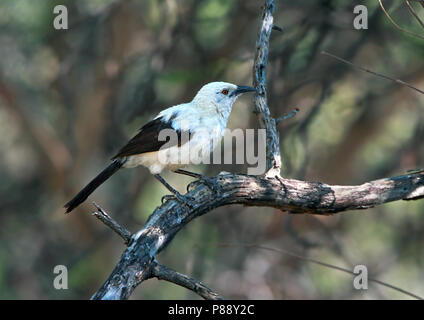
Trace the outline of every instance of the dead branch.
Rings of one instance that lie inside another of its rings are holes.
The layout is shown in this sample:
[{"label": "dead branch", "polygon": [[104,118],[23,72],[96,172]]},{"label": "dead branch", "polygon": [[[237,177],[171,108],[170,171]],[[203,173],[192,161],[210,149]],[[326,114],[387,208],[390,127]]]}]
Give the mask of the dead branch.
[{"label": "dead branch", "polygon": [[178,232],[190,221],[218,207],[233,204],[241,204],[252,206],[272,207],[292,213],[322,214],[326,215],[349,210],[366,209],[385,203],[400,200],[414,200],[424,198],[424,173],[420,172],[406,175],[372,181],[356,186],[333,186],[318,182],[310,182],[281,178],[271,178],[232,174],[224,174],[210,179],[221,189],[219,197],[204,185],[199,185],[187,194],[196,199],[194,208],[187,210],[174,200],[167,201],[153,212],[143,229],[134,235],[130,246],[126,249],[117,265],[101,288],[94,294],[93,299],[127,299],[135,288],[142,282],[150,278],[156,254],[163,250]]},{"label": "dead branch", "polygon": [[160,280],[165,280],[186,288],[194,292],[203,298],[207,300],[221,300],[225,299],[207,287],[201,282],[195,279],[175,271],[163,265],[156,263],[153,267],[151,276],[156,278]]},{"label": "dead branch", "polygon": [[269,41],[273,25],[273,21],[274,1],[266,1],[263,12],[262,19],[262,24],[257,38],[255,60],[254,58],[253,75],[254,78],[253,83],[257,90],[254,98],[255,102],[255,111],[258,115],[260,126],[266,129],[266,171],[271,171],[271,174],[280,174],[281,162],[279,138],[279,135],[276,128],[276,122],[270,115],[267,100],[267,95],[266,74],[269,49]]},{"label": "dead branch", "polygon": [[[160,264],[155,260],[152,264],[149,278],[155,278],[173,283],[189,289],[203,298],[209,300],[223,300],[223,297],[214,292],[198,280],[180,273]],[[107,214],[100,206],[93,202],[93,204],[98,211],[91,213],[97,218],[121,237],[127,246],[132,242],[132,235],[126,228],[122,226]]]},{"label": "dead branch", "polygon": [[93,205],[96,207],[98,211],[93,212],[92,215],[93,215],[116,233],[123,239],[125,244],[127,245],[130,243],[131,239],[131,233],[125,228],[118,223],[111,217],[98,205],[94,202],[93,201]]}]

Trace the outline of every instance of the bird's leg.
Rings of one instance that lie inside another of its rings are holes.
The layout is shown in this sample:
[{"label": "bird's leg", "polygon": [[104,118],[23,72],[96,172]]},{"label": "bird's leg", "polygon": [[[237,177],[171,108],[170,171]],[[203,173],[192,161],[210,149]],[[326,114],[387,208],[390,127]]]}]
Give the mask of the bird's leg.
[{"label": "bird's leg", "polygon": [[165,196],[166,199],[175,198],[179,201],[183,203],[187,206],[194,208],[195,206],[191,200],[187,197],[182,195],[170,185],[166,182],[164,178],[158,174],[155,174],[154,177],[164,185],[173,195],[174,196]]},{"label": "bird's leg", "polygon": [[[206,176],[202,174],[192,172],[181,169],[178,169],[173,172],[180,174],[185,175],[196,178],[197,179],[204,183],[205,185],[215,193],[217,194],[219,193],[219,189],[216,185],[211,179]],[[190,184],[189,184],[187,189],[189,189]]]}]

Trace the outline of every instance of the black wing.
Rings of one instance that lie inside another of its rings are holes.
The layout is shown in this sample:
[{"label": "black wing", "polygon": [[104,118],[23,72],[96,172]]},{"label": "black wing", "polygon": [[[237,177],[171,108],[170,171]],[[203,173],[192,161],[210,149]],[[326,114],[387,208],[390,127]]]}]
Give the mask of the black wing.
[{"label": "black wing", "polygon": [[[178,136],[178,145],[180,146],[184,143],[188,141],[187,136],[189,138],[190,132],[183,134],[183,132],[179,130],[175,130],[171,125],[171,123],[174,117],[171,117],[169,121],[163,121],[163,117],[157,118],[149,122],[141,128],[139,133],[130,140],[112,159],[120,158],[128,156],[140,154],[148,152],[158,151],[165,144],[170,141],[170,136],[164,141],[159,141],[159,134],[162,130],[167,129],[171,129],[175,131]],[[177,143],[173,143],[168,146],[171,147],[177,144]],[[186,141],[181,140],[185,138]]]}]

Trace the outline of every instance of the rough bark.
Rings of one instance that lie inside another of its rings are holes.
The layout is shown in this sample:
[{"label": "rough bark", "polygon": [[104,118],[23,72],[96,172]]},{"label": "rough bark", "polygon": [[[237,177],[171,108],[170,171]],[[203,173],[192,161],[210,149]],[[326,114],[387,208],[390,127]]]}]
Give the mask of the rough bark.
[{"label": "rough bark", "polygon": [[326,215],[349,210],[365,209],[388,202],[400,200],[413,200],[424,198],[424,171],[406,175],[372,181],[356,186],[333,186],[318,182],[308,182],[278,177],[272,178],[225,173],[210,179],[221,191],[218,197],[206,186],[200,184],[187,194],[196,199],[194,208],[188,210],[176,201],[172,200],[166,202],[155,210],[143,228],[133,236],[130,244],[123,254],[120,260],[110,276],[92,298],[97,299],[127,299],[138,285],[143,281],[151,277],[151,270],[154,265],[155,255],[165,248],[177,233],[188,223],[195,218],[207,213],[218,207],[233,204],[240,204],[251,206],[271,207],[292,213],[322,214]]},{"label": "rough bark", "polygon": [[279,135],[276,129],[276,123],[275,119],[271,117],[267,101],[267,93],[266,76],[270,38],[273,27],[273,23],[274,1],[266,1],[262,17],[262,24],[258,36],[256,46],[256,51],[253,69],[253,73],[254,79],[253,84],[257,91],[255,95],[255,111],[258,115],[260,126],[266,129],[266,160],[266,171],[272,174],[280,174],[281,160],[279,142]]}]

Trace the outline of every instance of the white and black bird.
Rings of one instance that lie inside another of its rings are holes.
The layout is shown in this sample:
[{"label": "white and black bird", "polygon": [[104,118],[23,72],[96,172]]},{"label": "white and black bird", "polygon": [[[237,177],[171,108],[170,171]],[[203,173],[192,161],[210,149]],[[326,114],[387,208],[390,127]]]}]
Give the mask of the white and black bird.
[{"label": "white and black bird", "polygon": [[[199,163],[202,158],[208,155],[221,140],[224,134],[233,104],[242,93],[256,91],[253,87],[236,85],[224,82],[211,82],[201,88],[191,102],[177,105],[161,111],[155,118],[143,126],[135,136],[112,158],[113,162],[99,174],[70,201],[65,206],[67,214],[87,199],[89,195],[111,176],[121,168],[130,168],[142,165],[148,168],[153,175],[180,201],[190,205],[190,201],[173,188],[159,175],[165,169],[200,179],[209,185],[207,178],[202,175],[180,169],[191,163]],[[160,135],[166,129],[175,132],[178,138],[172,144],[172,139],[165,140]],[[175,161],[179,155],[186,155],[190,152],[190,157],[184,161]],[[202,151],[193,153],[193,149]]]}]

